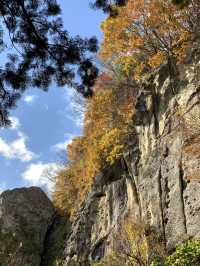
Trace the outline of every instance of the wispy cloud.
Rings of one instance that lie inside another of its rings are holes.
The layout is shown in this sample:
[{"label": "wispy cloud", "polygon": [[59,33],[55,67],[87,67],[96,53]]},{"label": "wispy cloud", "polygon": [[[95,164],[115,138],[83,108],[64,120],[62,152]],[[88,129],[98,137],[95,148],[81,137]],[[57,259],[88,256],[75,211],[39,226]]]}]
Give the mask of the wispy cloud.
[{"label": "wispy cloud", "polygon": [[73,113],[69,113],[69,111],[67,111],[66,118],[72,122],[78,129],[82,129],[83,125],[83,120],[84,114],[81,114],[77,115],[72,112]]},{"label": "wispy cloud", "polygon": [[70,144],[75,136],[76,135],[70,134],[66,134],[66,140],[62,142],[60,142],[52,146],[52,150],[58,152],[66,150],[68,144]]},{"label": "wispy cloud", "polygon": [[66,150],[67,145],[71,142],[69,141],[63,141],[65,142],[60,142],[56,144],[52,147],[54,151],[55,150],[57,152]]},{"label": "wispy cloud", "polygon": [[19,119],[17,117],[11,116],[10,118],[11,122],[11,126],[10,129],[13,130],[18,130],[19,129],[21,125]]},{"label": "wispy cloud", "polygon": [[53,188],[54,184],[53,178],[51,177],[55,176],[58,171],[61,170],[62,166],[60,164],[54,163],[45,163],[39,162],[37,163],[33,163],[29,165],[25,172],[22,173],[22,178],[26,181],[27,185],[39,186],[46,190],[46,191],[51,192]]},{"label": "wispy cloud", "polygon": [[24,97],[24,101],[29,104],[33,103],[36,99],[36,96],[34,95],[27,95]]}]

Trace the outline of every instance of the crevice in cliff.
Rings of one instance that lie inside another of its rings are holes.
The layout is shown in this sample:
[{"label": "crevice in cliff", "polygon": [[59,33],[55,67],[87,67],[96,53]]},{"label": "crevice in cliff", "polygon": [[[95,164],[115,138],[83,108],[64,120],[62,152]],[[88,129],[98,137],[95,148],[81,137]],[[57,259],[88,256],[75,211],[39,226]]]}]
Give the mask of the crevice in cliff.
[{"label": "crevice in cliff", "polygon": [[[130,178],[128,179],[130,180],[133,192],[133,194],[135,201],[138,205],[140,219],[142,216],[142,210],[140,200],[139,193],[137,188],[136,181],[134,178],[134,175],[132,173],[131,169],[130,169],[128,164],[125,158],[123,158],[124,169],[126,170],[127,176],[126,178]],[[138,173],[138,169],[139,157],[139,155],[135,163],[135,173]],[[139,153],[139,150],[136,151]]]},{"label": "crevice in cliff", "polygon": [[164,212],[163,199],[163,195],[162,197],[163,193],[162,186],[161,182],[162,178],[161,166],[160,165],[158,176],[158,186],[159,198],[160,208],[162,223],[163,239],[165,244],[166,244],[166,240],[165,227],[165,221]]},{"label": "crevice in cliff", "polygon": [[[167,63],[169,75],[170,81],[170,85],[171,91],[174,96],[177,94],[177,89],[176,91],[178,80],[179,82],[178,78],[179,74],[177,66],[175,60],[172,56],[170,56],[168,57],[168,61]],[[176,98],[175,99],[176,101]]]},{"label": "crevice in cliff", "polygon": [[46,264],[45,260],[47,252],[49,239],[54,229],[54,225],[55,225],[57,219],[57,215],[55,214],[52,220],[52,222],[48,228],[46,232],[46,233],[43,244],[43,250],[41,254],[41,261],[39,266],[45,266],[45,262]]},{"label": "crevice in cliff", "polygon": [[140,219],[142,216],[142,212],[140,200],[139,194],[136,184],[134,180],[130,178],[131,183],[133,192],[133,195],[138,206],[139,212]]},{"label": "crevice in cliff", "polygon": [[113,220],[112,222],[113,216],[113,193],[112,189],[110,189],[109,198],[109,212],[110,222],[109,220],[110,224],[112,224]]},{"label": "crevice in cliff", "polygon": [[63,259],[63,253],[65,248],[65,244],[66,240],[69,235],[69,233],[71,225],[70,221],[67,217],[63,216],[60,215],[56,213],[53,218],[51,223],[46,233],[45,238],[43,244],[43,250],[41,256],[41,261],[39,266],[49,266],[53,265],[57,261],[62,261]]},{"label": "crevice in cliff", "polygon": [[[200,98],[199,100],[200,91],[200,86],[198,86],[196,90],[196,91],[193,92],[190,96],[188,100],[186,105],[189,106],[189,105],[193,100],[195,97],[198,99],[198,101],[194,103],[194,105],[199,104],[199,102]],[[193,105],[192,106],[193,108]]]},{"label": "crevice in cliff", "polygon": [[187,224],[186,219],[185,208],[185,204],[184,200],[183,193],[186,187],[185,188],[184,172],[182,166],[182,160],[181,158],[179,165],[179,173],[180,183],[181,195],[182,207],[183,219],[185,230],[186,235],[187,233]]},{"label": "crevice in cliff", "polygon": [[159,97],[154,91],[153,96],[153,108],[152,112],[154,117],[154,124],[155,132],[155,136],[158,136],[159,134],[159,123],[157,115],[159,112],[158,113],[159,103]]},{"label": "crevice in cliff", "polygon": [[110,233],[110,232],[103,237],[104,238],[99,239],[92,249],[91,251],[90,260],[94,262],[98,262],[99,261],[105,256],[106,248],[106,243],[105,243]]}]

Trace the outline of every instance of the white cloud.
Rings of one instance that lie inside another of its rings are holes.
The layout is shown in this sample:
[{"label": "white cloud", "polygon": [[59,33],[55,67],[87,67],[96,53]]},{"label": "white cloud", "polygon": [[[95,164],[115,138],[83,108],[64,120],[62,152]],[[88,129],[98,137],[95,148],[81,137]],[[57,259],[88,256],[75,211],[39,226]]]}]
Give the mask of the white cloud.
[{"label": "white cloud", "polygon": [[64,142],[60,142],[52,146],[52,150],[56,151],[57,152],[66,150],[67,145],[70,144],[75,136],[76,135],[70,134],[66,134],[66,140]]},{"label": "white cloud", "polygon": [[2,138],[0,138],[0,155],[1,155],[8,159],[18,159],[23,162],[28,162],[35,158],[35,154],[27,148],[26,143],[27,138],[22,132],[18,132],[18,138],[11,142],[10,143],[5,140]]},{"label": "white cloud", "polygon": [[11,124],[11,128],[9,129],[14,130],[18,130],[21,125],[19,119],[16,117],[12,116],[11,118],[10,116]]},{"label": "white cloud", "polygon": [[83,127],[83,116],[85,115],[74,115],[73,113],[69,113],[69,111],[66,111],[67,115],[66,113],[66,118],[71,121],[74,125],[76,125],[77,128],[80,129]]},{"label": "white cloud", "polygon": [[33,152],[29,150],[26,143],[28,139],[26,135],[20,130],[21,124],[18,118],[14,116],[12,116],[10,117],[11,123],[11,128],[9,129],[16,131],[17,137],[13,140],[9,142],[6,140],[0,137],[0,155],[8,159],[17,159],[23,162],[28,162],[34,159],[36,156]]},{"label": "white cloud", "polygon": [[71,142],[69,141],[66,141],[58,143],[53,146],[53,150],[57,151],[57,152],[61,151],[66,150],[67,145]]},{"label": "white cloud", "polygon": [[33,103],[35,101],[36,97],[35,95],[27,95],[24,97],[24,101],[29,104]]},{"label": "white cloud", "polygon": [[45,163],[39,162],[37,163],[33,163],[29,165],[29,166],[23,174],[22,172],[22,178],[26,181],[28,185],[39,186],[43,188],[49,192],[51,192],[54,185],[52,178],[62,167],[60,164],[54,163]]}]

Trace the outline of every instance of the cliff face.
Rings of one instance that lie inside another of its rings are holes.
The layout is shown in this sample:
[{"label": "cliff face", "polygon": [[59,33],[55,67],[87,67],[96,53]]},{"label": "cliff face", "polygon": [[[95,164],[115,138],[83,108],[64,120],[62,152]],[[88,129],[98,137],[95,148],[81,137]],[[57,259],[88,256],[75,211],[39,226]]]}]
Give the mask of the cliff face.
[{"label": "cliff face", "polygon": [[0,265],[47,266],[58,265],[73,266],[87,266],[102,259],[105,255],[117,247],[116,235],[121,229],[122,223],[125,217],[129,217],[133,223],[137,223],[152,228],[162,239],[164,244],[169,251],[177,244],[193,237],[200,238],[200,178],[199,174],[200,152],[200,57],[197,52],[193,52],[187,63],[176,68],[166,64],[144,79],[143,85],[137,98],[136,110],[133,120],[134,132],[131,140],[121,159],[114,165],[106,169],[95,178],[92,190],[87,197],[75,217],[69,233],[66,229],[66,225],[61,218],[55,217],[55,213],[51,203],[41,190],[34,188],[9,191],[2,194],[0,198]]},{"label": "cliff face", "polygon": [[65,265],[88,265],[103,258],[105,254],[114,248],[116,244],[114,239],[115,233],[119,230],[121,221],[129,214],[133,222],[138,222],[144,225],[148,225],[155,229],[161,237],[168,250],[172,249],[177,244],[192,237],[198,237],[200,232],[200,185],[199,170],[200,152],[199,137],[200,121],[199,117],[200,113],[199,97],[200,93],[200,58],[195,51],[186,64],[175,69],[166,64],[150,75],[145,79],[137,99],[136,110],[133,120],[136,131],[121,161],[116,165],[97,176],[92,190],[73,222],[71,233],[66,243],[65,256]]}]

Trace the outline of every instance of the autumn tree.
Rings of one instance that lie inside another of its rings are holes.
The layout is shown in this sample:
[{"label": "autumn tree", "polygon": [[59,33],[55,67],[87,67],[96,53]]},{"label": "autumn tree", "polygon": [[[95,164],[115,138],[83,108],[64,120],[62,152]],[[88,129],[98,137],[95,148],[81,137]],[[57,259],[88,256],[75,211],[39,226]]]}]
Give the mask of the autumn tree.
[{"label": "autumn tree", "polygon": [[176,59],[177,61],[184,57],[190,40],[192,36],[198,37],[199,25],[199,11],[200,3],[196,0],[191,1],[189,5],[183,9],[180,9],[168,1],[153,0],[151,1],[129,0],[124,7],[116,7],[119,16],[114,17],[108,17],[102,24],[102,28],[104,35],[104,39],[101,47],[100,56],[102,60],[111,62],[114,64],[120,64],[124,67],[124,72],[131,72],[139,81],[141,74],[158,66],[166,60]]},{"label": "autumn tree", "polygon": [[[99,153],[99,159],[102,164],[101,168],[105,163],[105,161],[112,164],[116,159],[120,157],[123,150],[125,146],[126,140],[131,133],[131,131],[129,127],[134,110],[134,103],[137,92],[136,85],[134,84],[128,83],[122,78],[115,73],[108,73],[112,76],[105,77],[105,74],[100,76],[94,88],[95,93],[93,97],[88,100],[87,110],[85,114],[84,132],[95,143],[98,144],[97,149]],[[102,85],[102,78],[104,79]]]},{"label": "autumn tree", "polygon": [[62,215],[71,216],[72,216],[77,205],[75,204],[77,200],[78,192],[77,188],[75,184],[76,181],[74,177],[74,174],[69,167],[67,167],[58,173],[55,177],[55,186],[53,194],[53,201],[55,205],[56,208],[60,211]]},{"label": "autumn tree", "polygon": [[[106,167],[114,164],[120,159],[129,139],[132,137],[133,131],[131,127],[131,121],[134,110],[134,102],[136,91],[133,87],[128,85],[125,80],[115,77],[111,70],[110,72],[100,74],[93,89],[94,93],[93,97],[86,100],[86,107],[84,121],[83,136],[75,138],[67,147],[67,151],[69,162],[67,166],[56,178],[56,183],[54,195],[55,203],[60,209],[67,210],[73,215],[74,211],[83,201],[87,193],[89,192],[94,180],[95,176],[102,171]],[[74,193],[72,197],[70,194]]]}]

